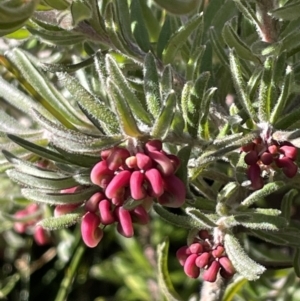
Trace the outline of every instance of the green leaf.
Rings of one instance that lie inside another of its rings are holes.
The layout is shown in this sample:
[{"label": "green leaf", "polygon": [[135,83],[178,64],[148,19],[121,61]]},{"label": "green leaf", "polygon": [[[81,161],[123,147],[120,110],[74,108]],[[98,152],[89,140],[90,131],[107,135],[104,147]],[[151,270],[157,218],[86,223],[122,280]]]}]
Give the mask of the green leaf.
[{"label": "green leaf", "polygon": [[214,221],[211,220],[204,214],[198,209],[191,207],[187,207],[186,209],[185,207],[185,212],[200,224],[202,224],[202,228],[209,229],[217,226]]},{"label": "green leaf", "polygon": [[202,23],[203,14],[197,14],[190,18],[187,22],[187,23],[178,29],[178,31],[173,34],[169,40],[162,54],[164,64],[169,64],[173,62],[178,51],[179,51],[193,31],[197,29]]},{"label": "green leaf", "polygon": [[181,298],[175,290],[171,281],[171,279],[168,270],[168,256],[169,244],[169,240],[166,238],[164,241],[157,246],[157,251],[158,273],[158,279],[159,285],[168,301],[179,301],[183,300]]},{"label": "green leaf", "polygon": [[189,95],[187,104],[183,104],[183,105],[187,105],[187,126],[188,130],[192,137],[197,137],[199,127],[200,119],[202,112],[203,105],[206,89],[207,84],[210,77],[210,73],[208,72],[203,72],[198,78],[195,83],[192,89],[189,93],[191,93]]},{"label": "green leaf", "polygon": [[141,7],[139,0],[132,0],[130,8],[131,12],[131,25],[133,33],[134,36],[139,46],[143,51],[148,52],[151,48],[150,40],[149,39],[149,35],[145,24]]},{"label": "green leaf", "polygon": [[189,80],[196,80],[199,75],[200,68],[202,60],[206,47],[207,46],[200,46],[195,49],[195,51],[190,55],[186,68],[186,79]]},{"label": "green leaf", "polygon": [[295,273],[297,277],[300,277],[300,248],[296,248],[294,249],[293,260],[293,264]]},{"label": "green leaf", "polygon": [[272,99],[272,87],[274,86],[274,82],[272,82],[272,72],[273,62],[271,57],[268,57],[265,62],[264,64],[264,68],[261,79],[258,97],[259,107],[258,116],[260,121],[264,122],[268,122],[270,117],[271,103]]},{"label": "green leaf", "polygon": [[159,216],[161,218],[168,223],[173,225],[177,227],[189,229],[195,228],[199,228],[199,229],[203,228],[207,228],[207,226],[197,220],[194,219],[189,216],[175,214],[169,211],[160,205],[154,203],[153,208],[154,210]]},{"label": "green leaf", "polygon": [[73,77],[66,73],[57,73],[58,78],[62,83],[69,91],[78,103],[83,109],[86,112],[90,115],[97,121],[98,121],[101,125],[108,133],[115,134],[119,133],[119,126],[117,121],[116,116],[105,104],[100,102],[96,97],[91,94],[85,89],[83,88],[77,79]]},{"label": "green leaf", "polygon": [[118,88],[115,83],[108,78],[107,82],[107,86],[110,93],[110,97],[113,103],[114,103],[115,109],[119,118],[118,119],[119,123],[120,121],[120,126],[124,134],[125,134],[132,137],[138,137],[142,135],[142,134],[138,127],[136,123],[136,121],[128,104],[126,100],[119,89]]},{"label": "green leaf", "polygon": [[46,218],[39,222],[38,225],[42,226],[43,228],[51,231],[56,230],[57,230],[69,227],[77,223],[81,220],[83,214],[81,213],[70,213],[57,217],[52,217]]},{"label": "green leaf", "polygon": [[229,234],[225,234],[224,240],[224,244],[226,252],[230,260],[237,271],[239,273],[244,277],[249,280],[257,280],[259,277],[266,269],[251,259],[249,257],[245,252],[241,246],[239,242],[233,235]]},{"label": "green leaf", "polygon": [[298,190],[294,189],[291,189],[290,191],[285,194],[281,202],[281,209],[282,215],[285,219],[289,221],[291,217],[292,207],[294,198],[298,195]]},{"label": "green leaf", "polygon": [[270,11],[270,14],[274,17],[278,19],[289,20],[291,20],[299,18],[300,2],[300,1],[295,1],[297,2],[294,2],[286,4],[283,6],[274,10]]},{"label": "green leaf", "polygon": [[132,112],[137,119],[146,124],[151,126],[152,122],[151,118],[148,112],[145,110],[140,101],[133,91],[130,87],[128,82],[115,61],[111,55],[106,55],[106,62],[107,68],[110,77],[119,90],[124,99],[126,100]]},{"label": "green leaf", "polygon": [[230,51],[230,56],[229,54],[230,62],[230,67],[234,85],[236,91],[238,95],[238,99],[246,112],[253,121],[257,121],[257,117],[251,101],[249,96],[245,88],[245,86],[242,75],[240,63],[233,51]]},{"label": "green leaf", "polygon": [[252,194],[242,201],[240,206],[243,207],[248,207],[255,203],[256,202],[262,199],[266,196],[269,195],[274,192],[279,190],[280,189],[285,186],[285,183],[282,181],[276,181],[267,184],[261,189],[254,192]]},{"label": "green leaf", "polygon": [[252,8],[248,0],[234,0],[235,3],[237,8],[242,12],[243,16],[244,16],[252,23],[256,25],[257,29],[260,29],[261,24],[260,23],[257,17],[255,12]]},{"label": "green leaf", "polygon": [[281,128],[277,126],[278,117],[282,115],[282,111],[285,107],[288,97],[291,91],[291,87],[293,82],[293,72],[290,66],[288,66],[286,70],[286,74],[284,79],[283,84],[281,91],[281,93],[271,113],[270,122],[276,126],[276,128]]},{"label": "green leaf", "polygon": [[89,188],[74,192],[75,193],[46,193],[42,191],[34,189],[30,189],[26,188],[21,190],[22,193],[27,199],[35,202],[48,204],[53,205],[75,204],[83,202],[88,199],[95,193],[99,191],[99,187],[94,186]]},{"label": "green leaf", "polygon": [[154,0],[156,4],[160,6],[169,12],[173,14],[184,15],[182,14],[187,14],[191,12],[197,8],[199,4],[199,1],[197,0]]},{"label": "green leaf", "polygon": [[223,28],[222,32],[222,36],[227,45],[231,48],[234,48],[238,56],[243,59],[252,61],[256,63],[260,63],[260,61],[258,57],[254,55],[250,48],[247,46],[237,34],[234,30],[232,26],[232,19],[230,22],[226,22],[224,27]]},{"label": "green leaf", "polygon": [[151,132],[151,136],[154,137],[162,139],[167,135],[174,116],[176,107],[176,93],[172,90],[167,97],[164,105],[161,109],[160,115],[159,115],[154,124]]},{"label": "green leaf", "polygon": [[22,185],[33,188],[37,188],[51,190],[60,190],[73,187],[78,185],[78,183],[71,177],[67,177],[55,179],[36,177],[38,176],[33,176],[26,173],[11,169],[6,172],[9,177],[14,181]]},{"label": "green leaf", "polygon": [[143,69],[144,77],[144,89],[146,100],[147,106],[149,111],[155,119],[159,116],[161,108],[161,99],[159,83],[158,76],[155,59],[152,53],[150,53],[150,52],[146,54],[144,61],[144,71]]},{"label": "green leaf", "polygon": [[87,4],[87,1],[79,0],[75,0],[74,2],[73,0],[70,6],[70,10],[72,15],[73,22],[73,26],[77,26],[79,22],[90,19],[92,15],[91,11],[91,7]]}]

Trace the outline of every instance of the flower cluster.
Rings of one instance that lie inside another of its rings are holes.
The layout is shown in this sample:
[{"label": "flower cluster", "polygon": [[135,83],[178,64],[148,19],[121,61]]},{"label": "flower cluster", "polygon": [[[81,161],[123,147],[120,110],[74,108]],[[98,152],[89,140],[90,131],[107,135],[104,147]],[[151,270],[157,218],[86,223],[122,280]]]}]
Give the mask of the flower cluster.
[{"label": "flower cluster", "polygon": [[219,272],[222,277],[226,279],[230,279],[235,273],[235,270],[228,257],[226,256],[224,246],[220,244],[216,245],[213,245],[212,240],[212,236],[205,230],[199,230],[199,238],[196,238],[194,242],[189,246],[184,246],[177,250],[176,256],[180,264],[184,267],[184,271],[187,276],[191,278],[198,278],[200,274],[201,269],[205,269],[202,275],[204,281],[212,282],[216,281],[217,276]]},{"label": "flower cluster", "polygon": [[286,141],[280,142],[273,140],[268,144],[264,143],[259,137],[252,142],[246,145],[241,148],[242,151],[247,153],[244,158],[245,163],[248,165],[247,175],[251,183],[252,188],[255,190],[261,189],[264,185],[264,181],[261,175],[261,169],[265,169],[264,170],[276,167],[281,168],[283,173],[290,178],[294,177],[297,173],[298,167],[294,161],[296,160],[297,156],[297,148],[291,143]]},{"label": "flower cluster", "polygon": [[50,236],[49,232],[38,225],[35,224],[41,220],[42,216],[39,205],[35,204],[30,204],[25,208],[16,212],[14,215],[15,221],[14,225],[14,229],[17,233],[24,234],[24,233],[33,234],[33,237],[36,243],[41,246],[46,245],[50,243]]},{"label": "flower cluster", "polygon": [[[132,237],[134,233],[133,223],[145,225],[149,222],[148,211],[156,199],[162,206],[175,207],[179,207],[184,203],[186,192],[184,183],[174,175],[180,163],[178,156],[168,154],[162,150],[162,142],[158,140],[151,140],[146,143],[144,147],[140,147],[131,154],[128,149],[121,147],[116,147],[102,151],[101,156],[102,160],[93,167],[90,175],[91,181],[102,189],[85,202],[84,208],[86,212],[82,219],[81,226],[82,237],[86,245],[90,247],[96,247],[103,237],[103,227],[117,223],[117,231],[122,235],[126,237]],[[81,204],[56,206],[55,215],[60,215],[73,210]],[[69,192],[73,192],[78,188],[74,187]]]}]

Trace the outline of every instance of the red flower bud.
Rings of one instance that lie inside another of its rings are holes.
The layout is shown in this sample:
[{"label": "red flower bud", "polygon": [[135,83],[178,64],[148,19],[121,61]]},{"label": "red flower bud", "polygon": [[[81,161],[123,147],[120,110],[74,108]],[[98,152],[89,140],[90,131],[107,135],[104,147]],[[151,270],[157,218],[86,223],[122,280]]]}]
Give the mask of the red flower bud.
[{"label": "red flower bud", "polygon": [[180,158],[179,160],[178,156],[171,154],[169,154],[165,155],[169,158],[174,168],[174,174],[177,171],[180,165]]},{"label": "red flower bud", "polygon": [[106,188],[109,183],[114,176],[114,172],[108,168],[106,161],[101,161],[94,166],[91,172],[90,176],[92,183],[99,186],[103,188]]},{"label": "red flower bud", "polygon": [[278,155],[278,146],[276,145],[270,145],[268,148],[268,150],[273,156]]},{"label": "red flower bud", "polygon": [[253,150],[250,151],[245,155],[244,160],[247,165],[251,165],[256,164],[256,163],[258,160],[258,155],[257,151]]},{"label": "red flower bud", "polygon": [[199,237],[203,240],[209,239],[209,241],[212,237],[207,230],[200,230],[198,236],[199,234]]},{"label": "red flower bud", "polygon": [[103,230],[98,227],[100,224],[100,217],[94,213],[90,212],[88,212],[83,216],[81,224],[81,230],[82,238],[84,242],[87,246],[91,248],[96,247],[101,240],[103,236]]},{"label": "red flower bud", "polygon": [[228,274],[234,275],[233,274],[235,273],[235,269],[232,264],[228,257],[227,256],[223,256],[219,258],[219,262],[221,266],[226,272]]},{"label": "red flower bud", "polygon": [[180,248],[179,248],[176,253],[176,256],[181,266],[184,266],[184,264],[186,260],[189,256],[190,254],[191,256],[191,252],[188,246],[184,246]]},{"label": "red flower bud", "polygon": [[131,156],[129,157],[125,160],[125,162],[126,166],[131,169],[133,169],[137,168],[137,160],[136,156]]},{"label": "red flower bud", "polygon": [[255,145],[253,142],[251,142],[241,147],[241,151],[243,152],[247,152],[247,153],[252,150],[253,150],[253,149]]},{"label": "red flower bud", "polygon": [[148,154],[151,159],[157,163],[157,167],[161,172],[164,176],[169,176],[174,173],[175,170],[173,165],[171,161],[166,155],[161,152],[157,151],[149,151]]},{"label": "red flower bud", "polygon": [[203,252],[203,248],[202,244],[198,243],[194,243],[190,245],[189,248],[190,252],[193,254],[198,254]]},{"label": "red flower bud", "polygon": [[285,146],[280,147],[279,151],[281,152],[279,153],[282,153],[287,157],[294,161],[295,159],[296,161],[297,155],[297,148],[293,146],[283,145]]},{"label": "red flower bud", "polygon": [[147,155],[143,153],[137,153],[136,156],[137,160],[137,164],[138,168],[145,171],[151,169],[153,166],[153,162],[151,158]]},{"label": "red flower bud", "polygon": [[119,167],[123,165],[128,157],[130,157],[130,154],[128,150],[124,148],[115,148],[113,152],[109,155],[106,161],[107,161],[107,165],[109,169],[115,171],[119,169]]},{"label": "red flower bud", "polygon": [[196,266],[200,268],[203,268],[208,265],[211,259],[211,254],[209,252],[205,252],[200,255],[198,256],[197,257],[195,261]]},{"label": "red flower bud", "polygon": [[272,154],[268,152],[264,152],[260,157],[261,162],[265,165],[269,165],[272,164],[273,160],[273,156]]},{"label": "red flower bud", "polygon": [[150,169],[145,172],[145,176],[149,183],[151,188],[151,192],[150,195],[156,197],[158,197],[162,195],[164,191],[163,182],[162,176],[158,170],[154,168]]},{"label": "red flower bud", "polygon": [[119,197],[121,193],[124,193],[124,191],[122,191],[122,189],[126,188],[124,187],[129,185],[131,174],[131,172],[127,170],[125,170],[120,172],[116,175],[114,177],[110,182],[106,188],[105,193],[108,198],[115,198]]},{"label": "red flower bud", "polygon": [[247,172],[248,176],[249,180],[250,178],[252,188],[255,190],[257,190],[261,189],[264,185],[264,183],[262,177],[260,176],[260,172],[261,172],[260,168],[258,164],[253,164],[255,165],[250,165]]},{"label": "red flower bud", "polygon": [[67,214],[71,212],[77,208],[82,204],[80,203],[78,204],[71,204],[61,205],[57,205],[54,210],[54,217],[56,217]]},{"label": "red flower bud", "polygon": [[187,276],[191,278],[198,278],[200,274],[200,269],[195,265],[195,261],[198,255],[196,254],[192,254],[190,255],[189,255],[184,264],[184,271]]},{"label": "red flower bud", "polygon": [[214,258],[218,258],[221,257],[225,250],[223,246],[220,245],[216,247],[211,253]]},{"label": "red flower bud", "polygon": [[151,151],[161,151],[162,149],[162,142],[159,140],[151,140],[147,142],[145,146],[146,150]]},{"label": "red flower bud", "polygon": [[143,185],[145,178],[145,174],[139,171],[133,171],[130,178],[130,190],[132,198],[136,200],[140,200],[146,197],[146,191]]},{"label": "red flower bud", "polygon": [[85,204],[85,209],[86,211],[95,212],[98,210],[98,205],[101,200],[104,199],[105,195],[101,192],[97,192],[91,197],[90,198]]},{"label": "red flower bud", "polygon": [[122,207],[117,207],[115,210],[116,215],[119,222],[117,226],[117,229],[120,234],[128,238],[133,236],[134,235],[134,231],[132,223],[132,219],[129,211],[125,209]]},{"label": "red flower bud", "polygon": [[210,282],[215,282],[220,268],[220,263],[217,261],[213,261],[210,266],[209,266],[207,270],[204,271],[203,276],[203,280]]},{"label": "red flower bud", "polygon": [[149,215],[148,213],[142,205],[139,205],[131,211],[130,212],[132,219],[133,222],[141,225],[145,225],[149,223]]},{"label": "red flower bud", "polygon": [[292,160],[287,157],[282,157],[284,158],[279,158],[276,162],[277,165],[283,168],[282,169],[282,170],[285,175],[290,178],[294,177],[297,173],[298,169],[298,167]]},{"label": "red flower bud", "polygon": [[34,230],[34,234],[33,235],[34,239],[37,244],[37,245],[41,246],[49,244],[51,240],[50,241],[50,236],[49,232],[40,226],[36,226]]},{"label": "red flower bud", "polygon": [[108,225],[113,223],[116,221],[113,213],[112,206],[111,202],[109,200],[105,199],[104,199],[100,201],[98,205],[101,221],[103,225]]}]

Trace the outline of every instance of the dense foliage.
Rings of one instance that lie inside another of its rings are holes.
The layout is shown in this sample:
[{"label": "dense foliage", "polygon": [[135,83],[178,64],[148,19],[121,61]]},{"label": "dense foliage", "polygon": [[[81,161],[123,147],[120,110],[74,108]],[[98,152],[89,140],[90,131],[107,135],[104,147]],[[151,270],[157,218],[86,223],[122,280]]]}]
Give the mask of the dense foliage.
[{"label": "dense foliage", "polygon": [[140,301],[161,300],[299,300],[300,254],[299,142],[300,42],[300,0],[5,0],[0,2],[0,178],[1,221],[0,256],[1,262],[0,297],[9,300],[79,301],[88,300]]}]

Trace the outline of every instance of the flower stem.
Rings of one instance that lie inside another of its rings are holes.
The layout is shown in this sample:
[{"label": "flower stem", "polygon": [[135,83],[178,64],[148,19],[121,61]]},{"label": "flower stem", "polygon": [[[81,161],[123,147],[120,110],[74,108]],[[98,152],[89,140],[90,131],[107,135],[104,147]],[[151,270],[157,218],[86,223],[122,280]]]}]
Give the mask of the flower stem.
[{"label": "flower stem", "polygon": [[227,285],[228,281],[227,281],[219,275],[216,281],[214,282],[210,282],[204,281],[202,286],[201,293],[199,301],[221,301]]},{"label": "flower stem", "polygon": [[68,268],[67,268],[65,276],[62,281],[59,290],[55,299],[55,301],[65,301],[68,294],[70,290],[72,281],[73,281],[75,274],[83,256],[84,252],[86,248],[82,241],[80,242],[78,246],[76,248],[72,259]]}]

